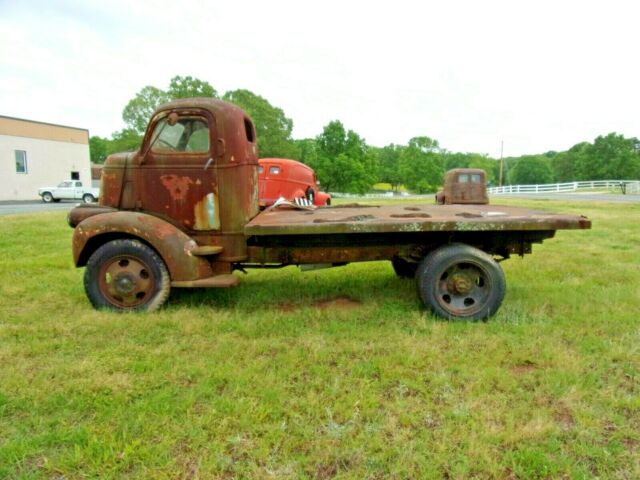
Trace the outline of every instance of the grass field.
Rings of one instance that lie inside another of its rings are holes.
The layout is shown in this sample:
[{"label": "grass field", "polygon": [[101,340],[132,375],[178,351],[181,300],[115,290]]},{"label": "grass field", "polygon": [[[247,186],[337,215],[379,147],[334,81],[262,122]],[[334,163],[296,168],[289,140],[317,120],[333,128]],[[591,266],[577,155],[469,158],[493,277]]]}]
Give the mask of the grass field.
[{"label": "grass field", "polygon": [[412,281],[395,278],[389,263],[360,264],[306,274],[292,267],[277,271],[252,271],[235,290],[173,291],[167,306],[154,314],[120,315],[92,310],[83,292],[81,269],[74,269],[70,256],[71,231],[62,213],[5,216],[0,221],[0,479],[161,478],[380,478],[640,478],[640,205],[512,201],[508,203],[589,215],[595,224],[592,231],[562,231],[528,256],[503,262],[509,287],[501,312],[487,323],[437,320],[421,308]]}]

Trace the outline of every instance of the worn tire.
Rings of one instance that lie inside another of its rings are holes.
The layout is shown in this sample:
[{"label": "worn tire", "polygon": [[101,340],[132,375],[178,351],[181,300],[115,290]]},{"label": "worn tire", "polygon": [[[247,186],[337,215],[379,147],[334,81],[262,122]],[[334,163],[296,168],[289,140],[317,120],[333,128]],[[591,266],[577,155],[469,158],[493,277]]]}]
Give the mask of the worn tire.
[{"label": "worn tire", "polygon": [[92,254],[87,263],[84,276],[84,285],[86,294],[94,307],[99,309],[104,308],[120,312],[133,311],[152,311],[158,309],[168,298],[170,290],[170,277],[165,264],[158,254],[150,247],[137,240],[129,239],[121,239],[108,242],[100,247]]},{"label": "worn tire", "polygon": [[91,194],[84,194],[82,198],[83,202],[86,203],[94,203],[95,201],[95,199],[93,195]]},{"label": "worn tire", "polygon": [[451,244],[437,249],[427,255],[421,262],[416,273],[416,279],[420,298],[426,306],[439,316],[450,319],[467,319],[476,320],[485,319],[495,314],[500,307],[506,292],[506,280],[500,265],[489,255],[481,250],[464,244]]},{"label": "worn tire", "polygon": [[403,278],[414,278],[418,267],[418,263],[412,263],[402,258],[398,257],[393,257],[391,261],[392,266],[397,276]]},{"label": "worn tire", "polygon": [[51,193],[49,192],[44,192],[42,195],[42,201],[45,203],[51,203],[54,199]]}]

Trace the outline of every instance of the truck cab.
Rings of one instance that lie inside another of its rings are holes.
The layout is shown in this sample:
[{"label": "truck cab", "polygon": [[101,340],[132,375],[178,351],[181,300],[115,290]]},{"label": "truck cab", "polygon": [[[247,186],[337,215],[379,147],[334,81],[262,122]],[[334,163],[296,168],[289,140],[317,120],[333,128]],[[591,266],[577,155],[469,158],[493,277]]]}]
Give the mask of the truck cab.
[{"label": "truck cab", "polygon": [[443,188],[436,195],[436,203],[441,205],[446,204],[476,204],[481,205],[489,203],[486,187],[486,174],[483,169],[460,168],[447,171],[444,178]]}]

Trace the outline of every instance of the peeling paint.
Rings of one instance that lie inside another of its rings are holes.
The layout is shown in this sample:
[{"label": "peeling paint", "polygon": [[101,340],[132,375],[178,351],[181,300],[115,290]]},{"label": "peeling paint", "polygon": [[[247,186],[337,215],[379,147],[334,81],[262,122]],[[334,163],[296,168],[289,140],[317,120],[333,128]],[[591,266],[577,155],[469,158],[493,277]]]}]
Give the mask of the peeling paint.
[{"label": "peeling paint", "polygon": [[186,200],[190,185],[194,183],[190,177],[184,176],[181,177],[176,175],[161,175],[160,179],[164,187],[168,190],[170,195],[173,200],[180,201]]},{"label": "peeling paint", "polygon": [[194,206],[195,230],[216,230],[220,228],[219,207],[218,199],[216,194],[212,192],[208,194]]}]

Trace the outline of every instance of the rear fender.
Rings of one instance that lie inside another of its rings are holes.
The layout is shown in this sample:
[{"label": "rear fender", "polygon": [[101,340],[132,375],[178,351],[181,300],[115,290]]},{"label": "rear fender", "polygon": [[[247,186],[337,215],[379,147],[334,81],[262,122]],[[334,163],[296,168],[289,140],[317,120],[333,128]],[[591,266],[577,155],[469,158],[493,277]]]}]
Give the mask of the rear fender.
[{"label": "rear fender", "polygon": [[88,259],[95,250],[108,241],[120,238],[137,238],[150,246],[157,251],[167,266],[172,281],[179,281],[192,280],[212,276],[211,264],[205,258],[194,256],[191,252],[197,245],[193,239],[173,225],[157,217],[138,212],[118,211],[94,215],[80,222],[75,229],[72,242],[74,263],[78,267],[86,265]]}]

